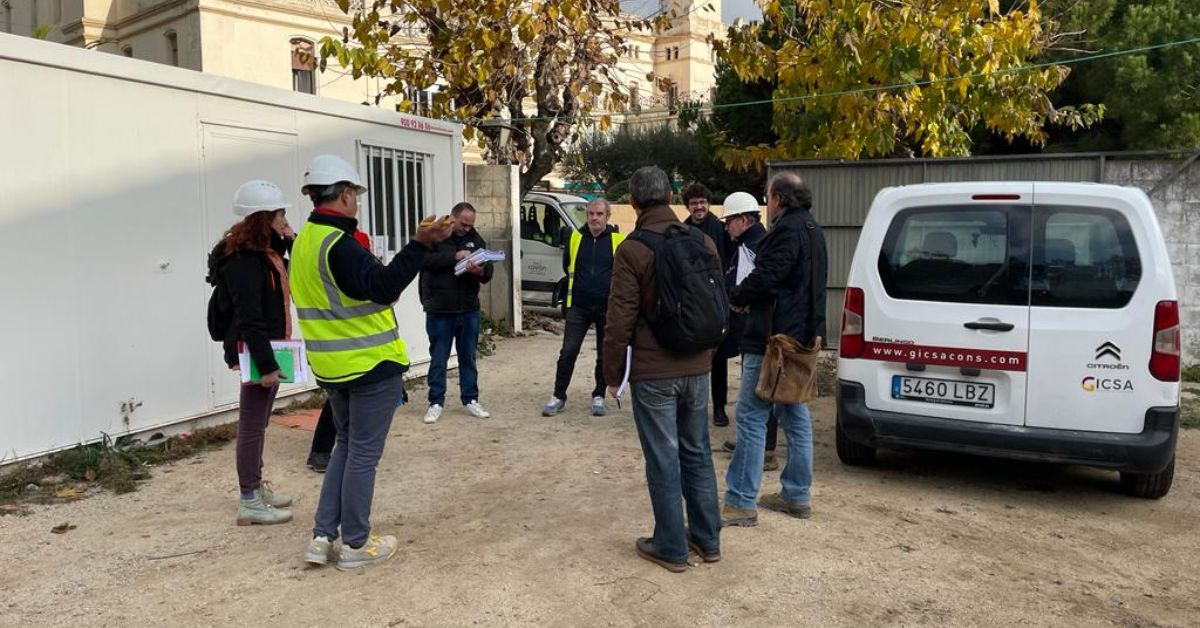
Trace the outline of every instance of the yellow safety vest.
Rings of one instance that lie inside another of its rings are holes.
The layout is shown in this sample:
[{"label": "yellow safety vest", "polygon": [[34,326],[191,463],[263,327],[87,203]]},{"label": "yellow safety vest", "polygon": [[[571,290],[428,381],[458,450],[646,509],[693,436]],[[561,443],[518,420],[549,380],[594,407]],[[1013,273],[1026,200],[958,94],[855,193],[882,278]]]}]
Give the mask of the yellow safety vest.
[{"label": "yellow safety vest", "polygon": [[[571,233],[569,244],[568,277],[568,284],[566,304],[569,309],[572,305],[575,270],[578,250],[582,241],[582,233],[576,230]],[[625,236],[614,231],[611,235],[611,243],[613,252],[614,260],[617,247],[623,240]]]},{"label": "yellow safety vest", "polygon": [[400,337],[393,308],[389,305],[357,300],[345,294],[336,284],[329,266],[329,251],[347,233],[339,228],[307,222],[296,238],[292,247],[290,275],[291,294],[297,310],[300,330],[305,342],[309,363],[317,380],[326,383],[341,383],[363,376],[385,360],[409,365],[405,341]]}]

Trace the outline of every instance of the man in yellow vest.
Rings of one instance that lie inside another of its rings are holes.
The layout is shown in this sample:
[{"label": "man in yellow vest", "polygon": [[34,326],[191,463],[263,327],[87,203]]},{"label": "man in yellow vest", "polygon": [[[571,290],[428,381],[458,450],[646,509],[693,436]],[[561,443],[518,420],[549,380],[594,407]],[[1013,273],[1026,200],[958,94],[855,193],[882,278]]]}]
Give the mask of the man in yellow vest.
[{"label": "man in yellow vest", "polygon": [[322,565],[329,563],[332,543],[341,534],[342,547],[336,567],[345,571],[388,559],[397,551],[396,537],[372,534],[370,516],[376,469],[393,416],[403,396],[403,376],[409,365],[405,342],[400,336],[392,304],[417,276],[426,254],[450,233],[451,220],[423,223],[409,242],[386,267],[355,240],[359,196],[366,191],[355,168],[335,155],[317,155],[305,173],[302,192],[310,197],[315,209],[293,243],[291,262],[291,291],[312,372],[328,396],[337,433],[336,444],[329,462],[315,517],[314,535],[303,556],[307,562]]},{"label": "man in yellow vest", "polygon": [[590,326],[595,326],[597,339],[597,351],[591,409],[592,416],[603,416],[606,412],[604,396],[605,387],[601,356],[599,348],[603,342],[609,288],[616,249],[624,237],[608,224],[611,214],[611,207],[607,200],[599,198],[589,202],[586,213],[586,225],[573,232],[564,253],[563,265],[568,277],[566,321],[562,348],[558,359],[554,393],[542,411],[543,416],[555,416],[565,407],[567,392],[583,341]]}]

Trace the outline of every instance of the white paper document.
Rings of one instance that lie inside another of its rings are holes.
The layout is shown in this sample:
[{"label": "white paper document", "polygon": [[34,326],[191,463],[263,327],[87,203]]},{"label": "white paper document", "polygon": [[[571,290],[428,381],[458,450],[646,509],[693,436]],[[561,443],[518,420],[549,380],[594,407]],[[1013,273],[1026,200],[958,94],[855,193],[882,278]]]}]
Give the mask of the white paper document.
[{"label": "white paper document", "polygon": [[466,272],[466,267],[468,263],[473,263],[477,265],[481,265],[498,261],[502,261],[506,259],[504,251],[484,249],[479,249],[463,259],[458,261],[455,267],[455,275],[460,275]]},{"label": "white paper document", "polygon": [[632,364],[632,347],[627,345],[626,352],[625,368],[624,372],[623,379],[616,392],[616,397],[619,401],[623,397],[629,386],[629,381]]},{"label": "white paper document", "polygon": [[737,267],[735,278],[735,285],[740,285],[744,280],[755,268],[756,253],[750,250],[747,246],[744,245],[739,247]]}]

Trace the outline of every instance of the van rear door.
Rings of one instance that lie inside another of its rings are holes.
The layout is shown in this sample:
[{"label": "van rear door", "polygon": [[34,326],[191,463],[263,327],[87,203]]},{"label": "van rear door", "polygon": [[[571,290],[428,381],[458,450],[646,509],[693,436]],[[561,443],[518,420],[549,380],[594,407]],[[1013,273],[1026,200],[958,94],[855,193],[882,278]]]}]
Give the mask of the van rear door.
[{"label": "van rear door", "polygon": [[1028,273],[1032,183],[965,183],[928,190],[898,190],[890,207],[874,208],[871,213],[881,221],[877,228],[865,227],[864,234],[879,233],[877,271],[870,273],[864,301],[865,348],[862,357],[880,363],[867,387],[867,406],[873,409],[969,421],[1013,425],[1024,425],[1027,387],[1026,364],[1029,336]]},{"label": "van rear door", "polygon": [[1154,379],[1148,371],[1157,301],[1173,298],[1171,281],[1161,279],[1153,253],[1164,245],[1148,201],[1133,190],[1093,185],[1037,183],[1033,219],[1031,331],[1027,425],[1038,427],[1137,434],[1143,429],[1146,411],[1152,405],[1173,405],[1172,387]]}]

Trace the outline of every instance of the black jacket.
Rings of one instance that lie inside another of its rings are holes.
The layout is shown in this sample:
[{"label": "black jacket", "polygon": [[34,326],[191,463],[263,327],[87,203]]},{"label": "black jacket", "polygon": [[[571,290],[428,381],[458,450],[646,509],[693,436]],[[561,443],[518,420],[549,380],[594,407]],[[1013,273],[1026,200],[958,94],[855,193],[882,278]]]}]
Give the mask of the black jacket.
[{"label": "black jacket", "polygon": [[[737,266],[741,247],[745,246],[752,252],[757,253],[761,242],[767,232],[761,223],[756,222],[736,240],[730,239],[731,244],[725,267],[726,285],[727,294],[731,293],[736,287]],[[731,312],[729,330],[724,340],[717,350],[717,358],[728,359],[738,355],[741,341],[746,323],[747,314]]]},{"label": "black jacket", "polygon": [[[224,241],[220,241],[209,255],[209,273],[220,284],[219,288],[230,298],[233,314],[233,321],[222,343],[225,363],[231,367],[238,365],[238,341],[245,342],[251,357],[260,373],[267,374],[279,369],[270,346],[270,339],[284,339],[286,328],[286,319],[284,311],[283,285],[278,272],[265,253],[257,251],[239,250],[227,255],[224,252]],[[291,243],[273,234],[271,246],[281,258],[286,255]]]},{"label": "black jacket", "polygon": [[[610,224],[598,237],[594,237],[586,224],[578,229],[582,237],[577,255],[575,279],[572,290],[572,307],[602,312],[606,309],[612,275],[613,259],[612,235],[616,231]],[[563,248],[563,270],[567,273],[570,265],[570,245],[569,240]]]},{"label": "black jacket", "polygon": [[483,277],[468,273],[455,276],[454,270],[457,263],[456,254],[460,251],[474,251],[486,248],[486,242],[474,228],[462,236],[452,235],[433,249],[425,258],[421,268],[419,286],[420,298],[426,314],[459,314],[480,310],[479,293],[481,285],[490,281],[494,273],[493,264],[485,264]]},{"label": "black jacket", "polygon": [[730,294],[731,305],[749,307],[747,322],[740,348],[743,354],[764,354],[768,334],[784,333],[807,346],[815,335],[825,336],[825,297],[827,270],[827,251],[822,229],[809,210],[790,210],[781,215],[760,242],[754,271]]},{"label": "black jacket", "polygon": [[[407,243],[386,266],[353,238],[358,222],[353,218],[314,212],[309,216],[309,222],[339,228],[346,232],[346,236],[339,239],[328,252],[330,271],[339,289],[352,298],[389,306],[398,300],[403,290],[417,277],[423,261],[430,252],[430,248],[415,241]],[[408,367],[392,361],[383,361],[367,374],[356,379],[334,384],[321,382],[323,388],[341,389],[373,383],[404,373]]]},{"label": "black jacket", "polygon": [[727,261],[727,257],[733,247],[727,232],[725,230],[723,222],[710,211],[706,216],[704,220],[699,223],[694,222],[690,215],[685,219],[684,223],[698,228],[708,236],[713,241],[717,248],[721,260]]}]

